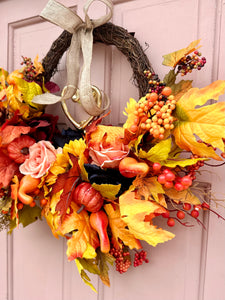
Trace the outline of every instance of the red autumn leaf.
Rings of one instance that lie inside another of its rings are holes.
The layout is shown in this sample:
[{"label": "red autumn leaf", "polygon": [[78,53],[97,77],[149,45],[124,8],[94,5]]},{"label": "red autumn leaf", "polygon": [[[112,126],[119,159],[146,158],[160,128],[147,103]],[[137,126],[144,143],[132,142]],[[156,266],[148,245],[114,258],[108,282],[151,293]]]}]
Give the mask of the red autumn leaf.
[{"label": "red autumn leaf", "polygon": [[63,191],[60,197],[60,201],[57,203],[56,207],[56,211],[60,212],[61,220],[64,218],[71,203],[71,196],[72,192],[78,181],[80,177],[80,170],[78,162],[78,158],[73,155],[69,153],[68,154],[72,162],[72,167],[68,172],[63,174],[65,176],[60,176],[59,178],[54,185],[53,190],[55,193],[63,189]]},{"label": "red autumn leaf", "polygon": [[18,124],[22,125],[25,124],[21,119],[20,121],[20,117],[19,110],[17,110],[13,113],[13,117],[11,119],[7,119],[3,124],[1,128],[1,130],[2,130],[9,125],[13,125],[17,124],[18,126]]},{"label": "red autumn leaf", "polygon": [[91,135],[97,128],[97,125],[101,123],[102,119],[109,115],[110,112],[108,112],[108,113],[103,116],[102,116],[98,118],[85,128],[86,134],[86,138],[87,142],[88,142]]},{"label": "red autumn leaf", "polygon": [[14,175],[18,170],[18,165],[12,160],[7,156],[0,150],[0,185],[2,182],[3,187],[7,187],[10,183],[10,182]]},{"label": "red autumn leaf", "polygon": [[10,143],[11,142],[16,138],[20,137],[21,134],[25,134],[29,133],[31,128],[27,126],[18,126],[8,125],[3,130],[2,129],[0,133],[1,141],[1,145],[5,145]]}]

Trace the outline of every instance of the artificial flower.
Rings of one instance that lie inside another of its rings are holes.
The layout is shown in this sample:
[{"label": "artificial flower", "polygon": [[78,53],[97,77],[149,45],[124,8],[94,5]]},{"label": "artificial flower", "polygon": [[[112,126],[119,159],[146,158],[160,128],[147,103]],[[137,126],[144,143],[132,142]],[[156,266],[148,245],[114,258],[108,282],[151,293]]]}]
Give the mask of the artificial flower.
[{"label": "artificial flower", "polygon": [[30,147],[29,148],[29,158],[25,160],[25,161],[19,168],[21,173],[25,175],[30,175],[35,178],[41,178],[48,171],[52,164],[56,159],[57,150],[54,147],[49,141],[38,141],[40,142],[34,144]]},{"label": "artificial flower", "polygon": [[91,134],[89,142],[89,154],[93,161],[93,163],[103,168],[117,168],[121,160],[128,155],[129,150],[128,146],[123,144],[122,139],[124,136],[124,132],[123,128],[119,127],[114,127],[99,125],[95,131]]}]

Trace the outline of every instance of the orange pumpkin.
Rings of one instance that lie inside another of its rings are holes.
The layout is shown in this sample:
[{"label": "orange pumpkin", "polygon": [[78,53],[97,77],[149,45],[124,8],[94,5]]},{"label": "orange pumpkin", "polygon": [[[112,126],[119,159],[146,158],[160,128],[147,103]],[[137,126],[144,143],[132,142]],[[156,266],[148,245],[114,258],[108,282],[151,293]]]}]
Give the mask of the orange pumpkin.
[{"label": "orange pumpkin", "polygon": [[84,206],[85,209],[90,212],[96,212],[100,210],[103,204],[104,200],[101,194],[91,186],[91,184],[87,182],[82,182],[82,183],[78,185],[74,191],[73,196],[73,201],[82,206]]}]

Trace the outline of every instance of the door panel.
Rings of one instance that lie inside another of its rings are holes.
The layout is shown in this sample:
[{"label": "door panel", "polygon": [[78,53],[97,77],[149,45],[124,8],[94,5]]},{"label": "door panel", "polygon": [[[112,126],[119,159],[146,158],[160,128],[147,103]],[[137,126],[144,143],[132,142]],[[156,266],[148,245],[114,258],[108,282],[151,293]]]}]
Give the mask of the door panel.
[{"label": "door panel", "polygon": [[[0,252],[1,258],[0,279],[0,299],[6,300],[70,300],[74,299],[125,300],[143,299],[204,300],[224,300],[225,283],[225,224],[213,215],[205,213],[202,220],[208,231],[198,224],[193,228],[185,228],[178,224],[172,231],[176,234],[176,238],[155,248],[144,245],[149,255],[150,262],[121,275],[114,270],[110,270],[111,280],[111,288],[104,287],[96,277],[90,277],[99,294],[94,293],[80,279],[74,262],[67,263],[66,250],[66,241],[62,239],[54,239],[45,221],[39,221],[27,228],[15,230],[10,237],[4,232],[0,232]],[[221,0],[139,0],[115,1],[113,20],[114,24],[122,26],[135,34],[150,60],[153,67],[162,79],[169,70],[162,64],[162,55],[186,46],[195,39],[202,38],[202,53],[208,58],[205,69],[190,76],[196,86],[203,86],[218,78],[224,79],[225,47],[225,2]],[[38,15],[46,4],[48,0],[41,0],[31,5],[29,0],[18,0],[0,1],[0,9],[3,16],[0,20],[1,48],[0,65],[11,71],[19,67],[22,55],[34,58],[38,53],[41,60],[47,52],[50,46],[62,31],[59,27],[41,19]],[[123,110],[130,96],[138,100],[138,91],[132,81],[132,70],[126,58],[114,47],[96,44],[94,48],[92,68],[92,82],[110,96],[112,113],[106,121],[115,124],[120,124],[124,122]],[[210,174],[206,169],[201,177],[201,181],[212,183],[212,193],[218,198],[225,194],[223,183],[224,167]],[[53,79],[62,88],[66,83],[65,54]],[[60,2],[71,7],[81,15],[84,0],[65,0]],[[59,115],[62,125],[70,125],[63,113],[59,104],[48,108],[48,112]],[[78,105],[70,103],[69,108],[75,118],[79,120],[85,118]],[[95,3],[90,11],[91,17],[99,16],[106,9],[101,4]],[[220,213],[224,215],[224,210],[219,208]],[[202,185],[206,190],[209,185]],[[159,225],[166,226],[162,221]]]}]

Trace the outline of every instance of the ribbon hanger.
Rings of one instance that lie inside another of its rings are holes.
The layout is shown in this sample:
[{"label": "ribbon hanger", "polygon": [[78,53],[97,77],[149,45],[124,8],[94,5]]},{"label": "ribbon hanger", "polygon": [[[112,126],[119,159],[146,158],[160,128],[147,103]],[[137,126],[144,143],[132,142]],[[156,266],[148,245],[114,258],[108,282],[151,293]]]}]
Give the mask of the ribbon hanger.
[{"label": "ribbon hanger", "polygon": [[[111,0],[96,0],[105,4],[109,9],[107,14],[97,19],[89,19],[88,12],[89,8],[95,0],[87,0],[83,8],[85,16],[85,22],[75,13],[70,9],[66,7],[62,4],[54,0],[49,0],[46,6],[41,13],[41,17],[53,23],[72,34],[71,44],[67,53],[67,59],[66,63],[67,73],[67,83],[63,90],[61,96],[57,96],[50,93],[47,93],[33,97],[33,102],[39,104],[54,104],[61,101],[64,111],[68,117],[65,101],[72,98],[78,91],[79,86],[79,99],[82,107],[92,118],[101,114],[109,107],[109,98],[104,94],[105,106],[101,108],[102,96],[100,91],[98,88],[91,85],[91,80],[90,76],[93,46],[93,29],[107,22],[111,19],[113,5]],[[83,58],[83,63],[82,68],[80,68],[80,53]],[[78,123],[74,120],[76,127],[84,126],[80,123]]]}]

